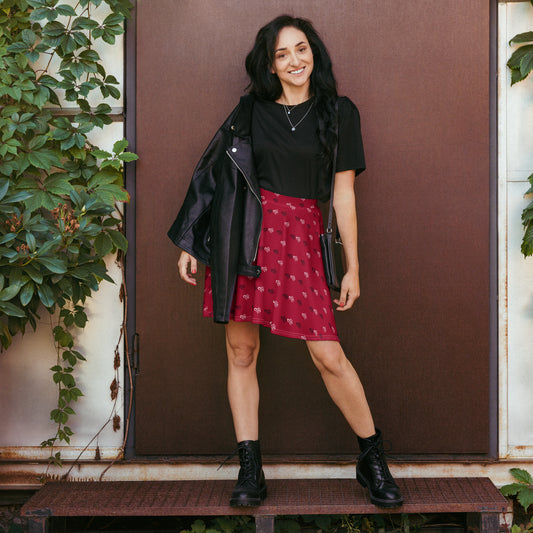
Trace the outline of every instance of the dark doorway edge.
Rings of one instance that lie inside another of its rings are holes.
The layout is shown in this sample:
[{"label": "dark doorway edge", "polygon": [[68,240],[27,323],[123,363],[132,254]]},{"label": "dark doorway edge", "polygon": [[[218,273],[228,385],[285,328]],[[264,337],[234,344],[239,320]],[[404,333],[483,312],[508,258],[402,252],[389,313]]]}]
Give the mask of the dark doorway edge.
[{"label": "dark doorway edge", "polygon": [[[132,413],[127,428],[125,458],[131,458],[135,456],[134,438],[135,430],[135,400],[134,391],[135,369],[135,334],[136,330],[135,313],[136,273],[136,216],[136,173],[135,162],[125,164],[125,183],[130,196],[130,202],[125,211],[126,236],[129,244],[125,259],[126,269],[126,287],[128,296],[126,306],[127,318],[125,335],[127,339],[128,353],[124,356],[129,358],[132,370],[133,387],[131,386],[127,363],[125,360],[124,391],[125,418],[131,400],[133,404]],[[125,136],[129,143],[129,150],[136,153],[136,43],[137,39],[136,0],[131,0],[134,6],[131,12],[131,18],[126,22],[125,33],[124,60],[124,95]]]}]

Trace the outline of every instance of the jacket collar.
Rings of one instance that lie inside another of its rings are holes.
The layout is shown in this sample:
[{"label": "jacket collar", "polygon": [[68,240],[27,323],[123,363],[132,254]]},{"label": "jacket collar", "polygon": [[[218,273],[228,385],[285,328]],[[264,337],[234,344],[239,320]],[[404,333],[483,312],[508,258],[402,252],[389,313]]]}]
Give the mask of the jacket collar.
[{"label": "jacket collar", "polygon": [[233,134],[237,135],[238,137],[247,138],[251,137],[251,128],[253,107],[255,102],[255,98],[252,94],[242,95],[238,106],[234,115],[229,122],[229,127]]}]

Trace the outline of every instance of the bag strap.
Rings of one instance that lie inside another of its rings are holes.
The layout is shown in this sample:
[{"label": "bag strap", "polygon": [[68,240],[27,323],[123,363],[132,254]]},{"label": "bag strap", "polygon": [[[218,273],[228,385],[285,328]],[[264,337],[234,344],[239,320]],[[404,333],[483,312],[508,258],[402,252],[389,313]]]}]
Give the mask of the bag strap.
[{"label": "bag strap", "polygon": [[327,233],[332,233],[333,206],[334,189],[336,169],[338,138],[338,98],[335,104],[336,122],[336,128],[337,140],[334,147],[332,162],[332,168],[331,187],[329,207],[328,222],[326,230]]}]

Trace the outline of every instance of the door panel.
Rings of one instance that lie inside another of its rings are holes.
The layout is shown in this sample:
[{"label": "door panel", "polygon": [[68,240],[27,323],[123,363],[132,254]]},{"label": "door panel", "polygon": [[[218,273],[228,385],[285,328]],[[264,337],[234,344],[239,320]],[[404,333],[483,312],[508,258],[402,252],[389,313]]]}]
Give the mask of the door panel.
[{"label": "door panel", "polygon": [[[179,281],[176,266],[178,252],[165,235],[184,197],[194,166],[215,131],[236,103],[247,83],[243,62],[260,26],[284,11],[311,18],[330,50],[341,94],[349,96],[360,108],[368,170],[357,178],[356,190],[358,211],[362,294],[353,311],[337,314],[339,333],[345,350],[361,377],[377,424],[392,442],[394,454],[489,453],[489,3],[484,0],[442,1],[413,0],[400,3],[393,0],[280,1],[236,0],[138,0],[137,5],[137,178],[137,272],[136,318],[140,341],[141,372],[136,385],[136,452],[140,454],[223,454],[235,446],[225,388],[226,362],[223,326],[201,317],[203,281],[195,289]],[[273,336],[262,329],[259,374],[261,390],[261,441],[266,454],[321,454],[352,453],[356,447],[353,435],[329,398],[301,341]]]}]

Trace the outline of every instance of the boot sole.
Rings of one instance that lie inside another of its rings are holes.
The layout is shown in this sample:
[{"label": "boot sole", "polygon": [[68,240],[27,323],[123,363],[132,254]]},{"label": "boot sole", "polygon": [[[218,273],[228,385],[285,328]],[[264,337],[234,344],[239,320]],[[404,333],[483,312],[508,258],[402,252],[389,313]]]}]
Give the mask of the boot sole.
[{"label": "boot sole", "polygon": [[262,501],[266,498],[267,494],[267,488],[265,487],[259,492],[259,498],[234,498],[230,499],[230,507],[256,507],[261,505]]},{"label": "boot sole", "polygon": [[365,488],[369,489],[370,500],[373,504],[379,507],[384,508],[393,508],[402,506],[404,502],[403,498],[396,500],[383,500],[374,496],[371,491],[368,487],[368,484],[362,475],[357,472],[356,477],[357,481]]}]

